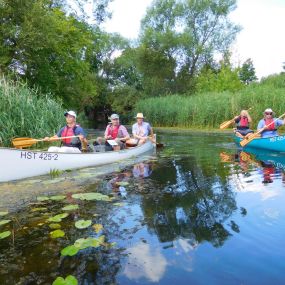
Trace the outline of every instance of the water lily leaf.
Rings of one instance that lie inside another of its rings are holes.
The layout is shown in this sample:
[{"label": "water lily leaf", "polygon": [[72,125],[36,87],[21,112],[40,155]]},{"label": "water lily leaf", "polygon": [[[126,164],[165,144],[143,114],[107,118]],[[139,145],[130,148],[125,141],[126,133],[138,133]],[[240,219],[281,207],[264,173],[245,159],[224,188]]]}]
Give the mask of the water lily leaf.
[{"label": "water lily leaf", "polygon": [[36,225],[40,226],[44,225],[44,223],[39,223]]},{"label": "water lily leaf", "polygon": [[78,281],[77,280],[74,276],[70,275],[68,276],[64,279],[63,277],[57,277],[55,281],[51,284],[54,285],[78,285]]},{"label": "water lily leaf", "polygon": [[57,223],[53,223],[49,224],[49,227],[52,229],[60,229],[61,227],[61,225]]},{"label": "water lily leaf", "polygon": [[43,196],[39,196],[38,198],[37,196],[37,201],[41,201],[40,202],[44,201],[48,201],[49,199],[49,197]]},{"label": "water lily leaf", "polygon": [[103,225],[101,224],[95,224],[91,227],[93,227],[96,233],[98,233],[103,229]]},{"label": "water lily leaf", "polygon": [[110,201],[110,200],[109,196],[101,194],[102,193],[96,193],[90,192],[92,193],[80,193],[74,194],[73,193],[72,198],[76,199],[85,200],[91,201],[89,200],[92,200],[109,201]]},{"label": "water lily leaf", "polygon": [[62,208],[63,211],[70,211],[79,209],[79,206],[76,204],[72,205],[69,205]]},{"label": "water lily leaf", "polygon": [[41,211],[45,211],[48,209],[44,207],[39,207],[37,208],[32,208],[31,211],[34,212]]},{"label": "water lily leaf", "polygon": [[69,246],[68,246],[61,250],[61,255],[64,256],[73,256],[77,254],[80,249],[79,248],[74,246],[75,245],[71,245]]},{"label": "water lily leaf", "polygon": [[61,220],[69,215],[68,213],[61,213],[63,214],[59,214],[55,216],[48,219],[49,222],[53,222],[57,223],[63,221]]},{"label": "water lily leaf", "polygon": [[5,232],[1,232],[0,235],[0,239],[3,239],[11,235],[11,231],[3,231]]},{"label": "water lily leaf", "polygon": [[0,212],[0,216],[4,216],[8,214],[7,210],[6,212]]},{"label": "water lily leaf", "polygon": [[93,238],[81,238],[77,240],[76,240],[74,244],[75,247],[79,249],[78,250],[84,249],[90,247],[92,247],[93,242]]},{"label": "water lily leaf", "polygon": [[65,232],[61,230],[57,229],[57,230],[50,232],[51,239],[52,238],[57,238],[64,237],[65,236]]},{"label": "water lily leaf", "polygon": [[92,223],[92,221],[90,220],[77,220],[79,221],[75,222],[75,227],[79,229],[83,229],[89,227]]},{"label": "water lily leaf", "polygon": [[7,224],[8,223],[12,221],[10,220],[0,220],[0,226],[3,225]]},{"label": "water lily leaf", "polygon": [[116,185],[121,186],[125,186],[129,185],[129,183],[124,181],[120,181],[122,182],[116,182]]},{"label": "water lily leaf", "polygon": [[64,199],[67,197],[62,195],[57,195],[55,196],[51,196],[50,199],[55,201],[59,201]]}]

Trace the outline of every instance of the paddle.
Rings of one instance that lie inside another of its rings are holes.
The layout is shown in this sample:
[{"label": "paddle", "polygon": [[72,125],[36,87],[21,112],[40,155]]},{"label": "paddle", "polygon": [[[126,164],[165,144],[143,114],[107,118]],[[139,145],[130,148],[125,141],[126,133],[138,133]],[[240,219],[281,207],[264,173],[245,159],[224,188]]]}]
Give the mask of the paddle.
[{"label": "paddle", "polygon": [[[226,128],[235,122],[235,118],[232,119],[228,121],[226,121],[220,124],[220,129],[225,129]],[[252,109],[252,108],[252,107],[247,110],[248,111]]]},{"label": "paddle", "polygon": [[247,138],[243,139],[240,143],[240,144],[242,147],[246,146],[249,142],[258,137],[259,134],[263,132],[266,128],[274,123],[279,119],[280,119],[285,116],[285,113],[283,114],[279,117],[273,121],[269,124],[259,130],[255,133],[251,135]]},{"label": "paddle", "polygon": [[[12,143],[15,148],[24,148],[29,147],[39,142],[46,141],[45,139],[38,139],[22,137],[23,138],[16,138],[12,140]],[[75,138],[80,136],[66,136],[68,137],[50,138],[49,142],[50,141],[56,141],[69,138]]]}]

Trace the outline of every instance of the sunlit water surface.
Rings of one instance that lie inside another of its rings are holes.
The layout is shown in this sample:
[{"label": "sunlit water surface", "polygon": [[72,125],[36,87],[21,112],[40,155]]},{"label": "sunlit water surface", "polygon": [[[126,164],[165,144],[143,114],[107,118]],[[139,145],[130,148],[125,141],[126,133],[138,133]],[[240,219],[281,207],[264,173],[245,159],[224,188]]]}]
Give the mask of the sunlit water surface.
[{"label": "sunlit water surface", "polygon": [[[136,161],[98,169],[92,168],[64,174],[57,178],[41,177],[10,183],[0,184],[0,212],[10,211],[7,215],[0,217],[0,225],[2,220],[12,220],[6,224],[0,226],[0,232],[11,231],[11,236],[0,240],[0,284],[51,284],[59,276],[74,275],[80,284],[248,284],[285,284],[285,252],[284,248],[285,224],[285,186],[284,182],[285,156],[253,151],[253,153],[241,152],[234,144],[230,135],[209,133],[177,132],[165,132],[158,136],[159,141],[164,143],[165,147]],[[61,250],[81,238],[93,237],[98,238],[104,236],[104,242],[100,246],[83,249],[73,256],[61,256]],[[75,204],[79,206],[78,210],[68,211],[69,215],[60,222],[61,228],[65,233],[64,237],[53,239],[50,235],[49,218],[64,212],[62,207]],[[72,198],[72,193],[83,193],[98,192],[111,197],[110,201],[83,201]],[[66,197],[62,200],[37,201],[37,196],[49,196],[62,194]],[[93,225],[83,229],[77,229],[74,223],[80,219],[91,220]],[[96,229],[93,224],[102,225],[103,229]]]}]

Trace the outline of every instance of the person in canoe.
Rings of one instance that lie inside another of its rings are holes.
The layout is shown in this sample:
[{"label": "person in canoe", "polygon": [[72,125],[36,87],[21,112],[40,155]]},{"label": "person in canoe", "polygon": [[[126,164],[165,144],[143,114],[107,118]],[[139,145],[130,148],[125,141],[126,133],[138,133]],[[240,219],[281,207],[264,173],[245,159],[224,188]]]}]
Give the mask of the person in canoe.
[{"label": "person in canoe", "polygon": [[117,114],[112,114],[110,118],[111,122],[106,128],[105,132],[104,137],[106,141],[106,150],[108,151],[113,150],[118,151],[116,150],[124,149],[126,145],[126,141],[130,140],[130,136],[125,126],[121,125],[119,119],[119,115]]},{"label": "person in canoe", "polygon": [[131,146],[141,145],[147,141],[148,137],[148,136],[153,134],[153,131],[149,123],[144,121],[144,118],[143,113],[137,113],[136,117],[135,117],[137,121],[136,123],[132,125],[132,132],[133,138],[129,140],[128,140],[127,144]]},{"label": "person in canoe", "polygon": [[252,121],[252,120],[247,110],[242,110],[240,114],[240,115],[235,117],[234,121],[236,125],[235,134],[239,137],[243,138],[243,139],[248,137],[249,135],[253,133],[253,129],[252,131],[249,127],[249,125]]},{"label": "person in canoe", "polygon": [[264,112],[264,118],[259,121],[257,128],[257,130],[259,130],[265,127],[267,128],[265,130],[261,132],[261,137],[266,138],[264,137],[269,137],[278,136],[278,132],[277,131],[278,127],[279,127],[285,124],[285,119],[283,120],[274,118],[274,113],[271,108],[267,108]]},{"label": "person in canoe", "polygon": [[87,144],[86,133],[82,127],[76,123],[76,118],[77,116],[75,112],[70,110],[70,111],[63,113],[66,118],[66,125],[59,130],[57,134],[52,137],[47,137],[46,136],[45,141],[52,141],[53,138],[66,137],[73,136],[77,136],[79,137],[62,139],[62,143],[63,147],[59,148],[60,147],[50,147],[47,151],[54,152],[71,152],[76,153],[76,152],[80,153],[82,148],[82,144],[88,145]]}]

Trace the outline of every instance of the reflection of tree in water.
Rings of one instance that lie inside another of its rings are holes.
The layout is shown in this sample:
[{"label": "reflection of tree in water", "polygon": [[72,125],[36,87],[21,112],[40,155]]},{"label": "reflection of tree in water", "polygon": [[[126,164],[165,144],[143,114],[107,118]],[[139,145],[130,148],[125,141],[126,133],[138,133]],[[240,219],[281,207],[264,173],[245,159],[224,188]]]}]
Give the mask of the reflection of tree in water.
[{"label": "reflection of tree in water", "polygon": [[167,185],[160,185],[152,196],[144,197],[142,207],[150,230],[154,231],[162,242],[171,241],[180,237],[191,239],[194,244],[206,240],[210,242],[215,246],[221,246],[231,233],[222,225],[231,215],[236,208],[236,205],[233,192],[227,186],[222,184],[220,177],[215,172],[214,167],[211,173],[208,168],[206,176],[202,167],[199,167],[195,164],[194,159],[187,159],[178,161],[173,160],[171,164],[160,169],[157,173],[153,173],[152,178],[160,177],[162,173],[164,177],[168,178]]}]

